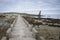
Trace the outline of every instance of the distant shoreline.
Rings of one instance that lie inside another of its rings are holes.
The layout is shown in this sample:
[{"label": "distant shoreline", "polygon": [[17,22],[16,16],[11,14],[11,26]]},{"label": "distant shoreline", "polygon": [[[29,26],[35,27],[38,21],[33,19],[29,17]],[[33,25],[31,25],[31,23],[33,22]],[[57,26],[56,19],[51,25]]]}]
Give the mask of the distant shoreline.
[{"label": "distant shoreline", "polygon": [[[47,15],[42,14],[41,17],[42,18],[49,18],[56,19],[60,19],[60,15],[56,14],[58,15],[54,14],[53,15],[51,14],[45,14]],[[24,15],[35,16],[37,18],[38,18],[38,14],[32,14],[24,13],[12,12],[9,12],[5,13],[0,13],[1,14],[17,14]]]}]

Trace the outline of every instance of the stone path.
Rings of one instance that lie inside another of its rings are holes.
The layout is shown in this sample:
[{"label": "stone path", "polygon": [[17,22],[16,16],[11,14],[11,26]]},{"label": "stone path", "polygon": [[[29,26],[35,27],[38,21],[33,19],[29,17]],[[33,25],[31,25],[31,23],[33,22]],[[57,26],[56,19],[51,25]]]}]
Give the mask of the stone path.
[{"label": "stone path", "polygon": [[12,37],[8,40],[35,40],[35,38],[33,38],[32,32],[28,29],[27,25],[24,23],[23,18],[19,15],[18,15],[16,24],[15,25],[15,26],[12,31],[10,37]]}]

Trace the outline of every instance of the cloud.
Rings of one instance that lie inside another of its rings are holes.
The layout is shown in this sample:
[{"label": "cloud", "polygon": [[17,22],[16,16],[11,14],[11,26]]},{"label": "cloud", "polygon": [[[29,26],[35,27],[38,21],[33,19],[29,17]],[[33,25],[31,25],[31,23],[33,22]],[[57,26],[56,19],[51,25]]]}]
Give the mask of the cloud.
[{"label": "cloud", "polygon": [[48,0],[50,1],[46,0],[0,0],[0,12],[2,12],[12,11],[17,12],[21,12],[34,13],[38,13],[41,9],[42,11],[45,10],[60,10],[60,1],[58,0]]}]

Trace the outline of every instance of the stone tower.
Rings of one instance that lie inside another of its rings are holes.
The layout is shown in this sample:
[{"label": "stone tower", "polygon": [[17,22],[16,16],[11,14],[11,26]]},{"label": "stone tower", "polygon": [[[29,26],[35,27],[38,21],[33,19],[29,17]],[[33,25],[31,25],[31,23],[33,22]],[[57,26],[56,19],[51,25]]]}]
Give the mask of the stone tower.
[{"label": "stone tower", "polygon": [[41,11],[39,11],[38,19],[39,18],[41,18]]}]

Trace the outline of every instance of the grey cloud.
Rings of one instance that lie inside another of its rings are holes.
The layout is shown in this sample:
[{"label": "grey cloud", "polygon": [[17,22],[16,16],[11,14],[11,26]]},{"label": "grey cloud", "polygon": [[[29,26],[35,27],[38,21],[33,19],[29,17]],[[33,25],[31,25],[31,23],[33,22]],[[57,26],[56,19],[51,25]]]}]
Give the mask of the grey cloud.
[{"label": "grey cloud", "polygon": [[34,11],[37,12],[41,10],[60,10],[60,0],[0,0],[0,11],[15,11],[19,12],[23,11],[25,12],[29,12],[32,11],[30,12]]}]

